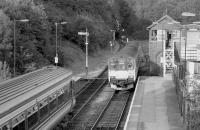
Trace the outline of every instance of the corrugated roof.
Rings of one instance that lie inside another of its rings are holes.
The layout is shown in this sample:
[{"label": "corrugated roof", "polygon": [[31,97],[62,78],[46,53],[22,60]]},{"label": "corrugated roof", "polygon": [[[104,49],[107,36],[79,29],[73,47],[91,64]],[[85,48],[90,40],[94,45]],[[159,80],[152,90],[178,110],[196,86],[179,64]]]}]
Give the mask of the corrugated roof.
[{"label": "corrugated roof", "polygon": [[48,88],[52,85],[55,84],[63,79],[67,78],[68,77],[73,73],[71,72],[73,71],[58,67],[54,67],[52,68],[45,68],[29,73],[25,75],[14,78],[4,82],[0,83],[0,118],[3,116],[6,111],[11,110],[15,107],[18,106],[20,107],[21,105],[19,104],[22,104],[34,96],[42,92]]}]

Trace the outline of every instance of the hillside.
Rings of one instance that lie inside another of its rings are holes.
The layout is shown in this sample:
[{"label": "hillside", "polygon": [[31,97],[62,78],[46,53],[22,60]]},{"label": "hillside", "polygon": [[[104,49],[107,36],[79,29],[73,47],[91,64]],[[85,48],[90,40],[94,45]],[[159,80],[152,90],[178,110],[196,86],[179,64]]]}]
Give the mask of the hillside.
[{"label": "hillside", "polygon": [[[140,19],[136,16],[134,11],[125,0],[1,0],[0,3],[0,52],[1,70],[6,70],[7,73],[13,75],[15,67],[17,75],[23,74],[46,65],[54,64],[54,58],[56,54],[56,49],[59,59],[58,65],[64,67],[71,67],[75,64],[83,64],[85,57],[85,37],[78,35],[78,32],[83,31],[87,28],[89,33],[89,55],[91,58],[99,55],[104,50],[109,50],[110,46],[110,40],[111,42],[114,34],[110,31],[115,29],[115,39],[120,43],[122,39],[121,36],[129,37],[129,39],[148,39],[148,33],[145,27],[151,23],[148,20]],[[65,21],[65,24],[60,24]],[[15,38],[13,35],[15,32]],[[57,48],[55,47],[57,42]],[[13,49],[15,44],[15,50]],[[16,60],[14,62],[14,56]],[[16,64],[14,68],[14,63]]]},{"label": "hillside", "polygon": [[200,1],[198,0],[127,0],[132,8],[136,11],[136,14],[138,17],[147,19],[151,21],[153,21],[157,20],[165,14],[167,13],[175,19],[181,21],[179,22],[184,22],[199,21],[200,19],[199,15],[197,17],[193,18],[189,18],[181,17],[181,13],[184,12],[190,12],[194,13],[199,14],[200,11]]}]

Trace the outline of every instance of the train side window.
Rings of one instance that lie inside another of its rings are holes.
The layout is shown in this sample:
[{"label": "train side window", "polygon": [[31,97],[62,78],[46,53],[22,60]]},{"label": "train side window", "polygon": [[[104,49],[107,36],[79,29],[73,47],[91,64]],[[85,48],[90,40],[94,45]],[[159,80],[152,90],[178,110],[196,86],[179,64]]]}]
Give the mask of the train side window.
[{"label": "train side window", "polygon": [[58,97],[58,105],[62,104],[64,101],[64,92],[62,88],[61,90],[59,90],[57,94],[59,95],[57,95]]},{"label": "train side window", "polygon": [[32,128],[38,121],[38,116],[37,112],[35,113],[29,117],[28,118],[28,129]]},{"label": "train side window", "polygon": [[57,106],[56,93],[54,93],[49,97],[50,99],[50,104],[49,105],[50,111],[53,111],[56,107]]},{"label": "train side window", "polygon": [[41,102],[40,100],[39,107],[40,111],[39,109],[40,115],[40,119],[42,119],[46,116],[48,115],[48,98],[43,99]]},{"label": "train side window", "polygon": [[42,119],[48,115],[48,105],[45,106],[40,109],[40,118]]},{"label": "train side window", "polygon": [[28,124],[28,127],[29,129],[33,127],[38,121],[38,108],[36,103],[35,105],[27,109]]},{"label": "train side window", "polygon": [[1,130],[10,130],[11,129],[9,123],[9,122],[1,128],[3,129]]},{"label": "train side window", "polygon": [[14,127],[13,126],[13,130],[25,130],[25,121],[22,121],[21,123]]},{"label": "train side window", "polygon": [[69,94],[70,91],[69,88],[70,88],[68,84],[67,87],[66,85],[63,91],[64,91],[64,97],[65,101],[69,101],[68,100],[70,96],[70,92]]},{"label": "train side window", "polygon": [[25,112],[23,112],[21,113],[14,118],[12,120],[12,124],[13,130],[25,130]]}]

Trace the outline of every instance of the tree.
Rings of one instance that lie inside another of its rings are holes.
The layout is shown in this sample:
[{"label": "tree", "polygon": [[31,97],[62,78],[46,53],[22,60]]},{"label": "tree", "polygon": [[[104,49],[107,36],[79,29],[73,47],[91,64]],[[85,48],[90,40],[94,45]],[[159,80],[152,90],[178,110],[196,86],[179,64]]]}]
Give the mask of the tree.
[{"label": "tree", "polygon": [[11,58],[12,58],[10,51],[12,50],[12,45],[11,40],[12,42],[11,35],[12,35],[11,26],[12,24],[9,18],[3,11],[4,10],[0,10],[0,61],[1,61],[3,65],[2,65],[1,69],[3,69],[7,66],[4,66],[5,62],[9,61],[7,60]]}]

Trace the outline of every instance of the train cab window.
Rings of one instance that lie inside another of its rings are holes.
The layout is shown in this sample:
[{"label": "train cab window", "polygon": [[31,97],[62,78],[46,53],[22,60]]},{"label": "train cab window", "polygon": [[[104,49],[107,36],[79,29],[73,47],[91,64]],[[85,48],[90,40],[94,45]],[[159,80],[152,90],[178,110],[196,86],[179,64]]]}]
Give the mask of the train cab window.
[{"label": "train cab window", "polygon": [[134,68],[133,67],[133,62],[132,64],[131,62],[127,64],[127,68],[130,69]]},{"label": "train cab window", "polygon": [[117,70],[119,67],[119,62],[118,58],[112,58],[109,63],[109,69],[113,70]]},{"label": "train cab window", "polygon": [[134,65],[133,64],[133,59],[131,58],[127,58],[127,69],[133,69]]},{"label": "train cab window", "polygon": [[121,70],[125,70],[125,64],[123,63],[124,64],[119,64],[119,68],[117,69]]},{"label": "train cab window", "polygon": [[125,68],[125,58],[124,57],[120,57],[119,60],[119,68],[117,69],[121,70],[125,70],[126,66]]}]

